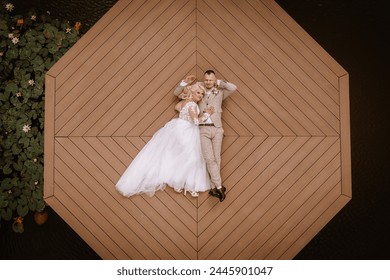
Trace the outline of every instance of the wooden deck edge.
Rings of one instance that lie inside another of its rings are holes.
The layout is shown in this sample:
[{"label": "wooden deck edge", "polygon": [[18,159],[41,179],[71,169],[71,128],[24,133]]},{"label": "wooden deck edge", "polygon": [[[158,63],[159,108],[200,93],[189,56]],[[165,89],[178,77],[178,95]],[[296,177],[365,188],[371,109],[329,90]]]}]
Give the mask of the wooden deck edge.
[{"label": "wooden deck edge", "polygon": [[340,134],[341,142],[341,155],[342,187],[342,194],[343,194],[351,198],[352,197],[351,158],[351,152],[350,129],[350,110],[349,87],[349,76],[347,73],[339,78],[340,104],[340,126],[341,136]]},{"label": "wooden deck edge", "polygon": [[54,167],[55,145],[54,133],[55,129],[54,113],[55,109],[55,78],[47,74],[45,77],[45,110],[44,114],[45,118],[44,127],[45,132],[44,133],[44,198],[50,197],[54,195]]},{"label": "wooden deck edge", "polygon": [[291,247],[282,255],[281,255],[280,259],[285,260],[290,260],[294,258],[316,235],[329,223],[350,200],[351,198],[345,195],[341,194],[327,209],[305,232],[301,237],[297,239]]},{"label": "wooden deck edge", "polygon": [[130,1],[124,0],[118,0],[118,2],[112,7],[91,27],[89,31],[80,38],[71,49],[70,49],[62,56],[60,60],[51,67],[48,72],[52,76],[57,77],[66,67],[71,61],[77,59],[78,56],[81,55],[83,49],[87,47],[92,42],[94,38],[96,38],[105,27],[109,25],[111,18],[115,17],[116,9],[113,9],[114,7],[119,8],[123,5],[127,6]]},{"label": "wooden deck edge", "polygon": [[111,260],[116,260],[116,259],[107,248],[104,247],[94,235],[94,234],[87,229],[58,199],[54,197],[51,197],[46,199],[47,204],[52,207],[55,212],[73,229],[77,229],[77,234],[97,253],[102,259]]},{"label": "wooden deck edge", "polygon": [[336,76],[341,76],[347,73],[345,69],[317,42],[313,38],[277,3],[273,0],[262,0],[263,3],[279,17],[282,21],[296,36],[302,40],[308,48],[334,72]]}]

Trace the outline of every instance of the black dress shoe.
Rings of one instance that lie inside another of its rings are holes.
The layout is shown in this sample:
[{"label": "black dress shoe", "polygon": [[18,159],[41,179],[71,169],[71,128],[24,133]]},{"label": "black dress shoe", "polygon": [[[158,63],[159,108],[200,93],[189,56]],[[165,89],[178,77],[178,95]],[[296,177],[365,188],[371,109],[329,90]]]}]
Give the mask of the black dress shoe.
[{"label": "black dress shoe", "polygon": [[210,195],[216,197],[220,199],[220,192],[215,188],[214,188],[210,190],[209,193]]},{"label": "black dress shoe", "polygon": [[226,194],[225,193],[226,189],[223,185],[220,189],[217,189],[217,191],[220,195],[219,196],[220,203],[221,202],[226,198]]}]

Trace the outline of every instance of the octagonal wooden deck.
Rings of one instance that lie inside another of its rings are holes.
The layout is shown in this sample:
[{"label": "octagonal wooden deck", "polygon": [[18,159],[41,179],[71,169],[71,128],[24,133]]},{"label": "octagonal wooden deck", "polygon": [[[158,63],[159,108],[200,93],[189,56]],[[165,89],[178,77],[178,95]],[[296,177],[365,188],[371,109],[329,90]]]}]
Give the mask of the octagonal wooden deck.
[{"label": "octagonal wooden deck", "polygon": [[[132,0],[120,0],[46,75],[45,147],[45,200],[103,259],[292,259],[351,198],[348,74],[292,19],[273,0]],[[173,91],[179,81],[188,74],[194,73],[201,79],[205,69],[215,69],[218,77],[234,82],[239,90],[226,100],[223,108],[224,138],[222,160],[222,177],[228,192],[223,204],[205,194],[196,199],[166,190],[153,197],[136,196],[129,199],[121,197],[114,188],[116,181],[154,132],[175,116]]]}]

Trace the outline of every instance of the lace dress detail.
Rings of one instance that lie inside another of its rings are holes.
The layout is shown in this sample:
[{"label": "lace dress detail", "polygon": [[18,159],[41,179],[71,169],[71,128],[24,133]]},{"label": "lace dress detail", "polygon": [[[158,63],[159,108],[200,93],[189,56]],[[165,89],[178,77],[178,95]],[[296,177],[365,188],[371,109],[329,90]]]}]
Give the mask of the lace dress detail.
[{"label": "lace dress detail", "polygon": [[197,117],[191,118],[191,116],[190,112],[191,112],[193,116],[198,116],[200,111],[200,110],[197,104],[196,103],[191,101],[191,102],[186,103],[181,110],[179,116],[179,118],[193,123],[196,125],[199,125],[199,121]]}]

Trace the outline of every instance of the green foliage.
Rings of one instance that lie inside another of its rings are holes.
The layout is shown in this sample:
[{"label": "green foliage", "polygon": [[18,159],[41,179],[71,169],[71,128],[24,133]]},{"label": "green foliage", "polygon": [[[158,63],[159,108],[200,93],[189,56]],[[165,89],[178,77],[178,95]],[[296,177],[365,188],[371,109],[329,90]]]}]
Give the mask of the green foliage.
[{"label": "green foliage", "polygon": [[48,14],[38,15],[34,10],[24,16],[16,15],[6,7],[7,3],[3,2],[0,7],[0,182],[0,219],[11,220],[13,216],[23,217],[30,211],[42,211],[45,206],[43,198],[43,152],[44,144],[43,140],[44,116],[45,74],[80,37],[78,31],[66,21],[52,20]]}]

